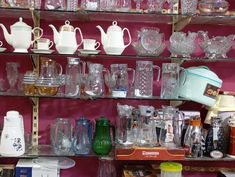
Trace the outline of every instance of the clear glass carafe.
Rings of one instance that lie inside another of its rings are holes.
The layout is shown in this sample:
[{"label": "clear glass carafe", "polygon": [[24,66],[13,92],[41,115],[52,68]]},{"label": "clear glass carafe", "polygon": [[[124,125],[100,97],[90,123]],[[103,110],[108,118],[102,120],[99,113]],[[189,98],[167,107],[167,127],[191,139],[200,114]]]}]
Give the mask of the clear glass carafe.
[{"label": "clear glass carafe", "polygon": [[[113,97],[125,97],[129,94],[128,93],[130,86],[133,86],[134,82],[135,70],[131,68],[130,67],[129,69],[127,64],[111,64],[111,74],[108,80],[110,89],[111,89],[111,93]],[[129,76],[128,71],[131,72],[131,82],[129,82]]]},{"label": "clear glass carafe", "polygon": [[116,137],[117,143],[123,146],[132,146],[134,143],[134,135],[132,129],[133,121],[132,112],[134,107],[126,105],[122,105],[118,103],[117,106],[117,110],[118,114],[117,119],[117,128]]},{"label": "clear glass carafe", "polygon": [[6,63],[6,67],[7,79],[10,87],[7,91],[7,92],[12,93],[16,93],[17,91],[17,83],[19,75],[19,70],[18,72],[19,64],[20,63],[14,62],[8,62]]},{"label": "clear glass carafe", "polygon": [[180,67],[178,63],[163,63],[162,66],[162,73],[161,88],[161,92],[160,96],[161,98],[170,99],[177,99],[178,97],[178,91],[179,77],[179,73]]},{"label": "clear glass carafe", "polygon": [[160,73],[160,67],[156,65],[155,64],[154,66],[152,61],[136,61],[136,65],[135,80],[134,91],[134,95],[138,97],[151,97],[153,94],[153,69],[157,69],[158,71],[157,81],[159,81]]},{"label": "clear glass carafe", "polygon": [[138,126],[138,132],[137,145],[140,146],[155,146],[158,144],[157,141],[156,127],[155,122],[153,118],[154,111],[154,107],[150,106],[139,105],[140,115]]},{"label": "clear glass carafe", "polygon": [[85,62],[82,61],[78,58],[76,58],[68,57],[68,62],[66,67],[66,71],[65,88],[65,95],[68,96],[78,96],[80,93],[80,83],[81,75],[85,73]]},{"label": "clear glass carafe", "polygon": [[105,91],[103,75],[103,72],[107,72],[109,75],[109,71],[105,68],[103,68],[103,65],[96,63],[88,63],[88,69],[89,71],[87,79],[85,86],[85,92],[87,95],[94,96],[98,96],[103,95],[104,91]]},{"label": "clear glass carafe", "polygon": [[72,146],[73,146],[73,150],[75,153],[76,154],[89,154],[91,149],[92,137],[92,122],[84,117],[81,118],[77,120],[76,121],[75,129]]},{"label": "clear glass carafe", "polygon": [[177,108],[170,106],[163,106],[163,110],[162,108],[163,114],[161,126],[160,135],[160,142],[161,146],[169,148],[173,148],[180,147],[181,145],[182,132],[184,125],[184,117],[182,113]]},{"label": "clear glass carafe", "polygon": [[203,155],[203,149],[202,145],[203,141],[203,136],[201,122],[201,118],[197,116],[196,117],[192,117],[190,121],[190,124],[187,129],[184,138],[184,148],[188,149],[188,151],[187,153],[189,157],[197,158],[198,157],[202,157]]}]

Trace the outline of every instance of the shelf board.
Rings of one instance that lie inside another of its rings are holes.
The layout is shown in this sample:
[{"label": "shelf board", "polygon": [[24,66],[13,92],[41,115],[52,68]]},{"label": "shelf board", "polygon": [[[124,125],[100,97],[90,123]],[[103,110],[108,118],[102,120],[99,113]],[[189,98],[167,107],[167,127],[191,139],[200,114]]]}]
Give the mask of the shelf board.
[{"label": "shelf board", "polygon": [[96,11],[80,10],[76,11],[54,10],[43,10],[19,8],[12,8],[0,7],[0,18],[16,18],[20,17],[27,18],[32,18],[32,11],[38,12],[40,14],[40,18],[48,21],[53,20],[64,20],[68,19],[71,21],[111,21],[116,20],[122,22],[134,23],[138,22],[147,23],[152,23],[173,24],[171,23],[179,24],[183,22],[187,21],[186,25],[189,24],[211,24],[222,25],[235,26],[235,11],[229,11],[225,14],[221,15],[209,15],[199,14],[193,15],[169,14],[165,14],[154,12],[147,12],[143,11],[139,12],[139,11],[132,10],[128,12],[110,11]]}]

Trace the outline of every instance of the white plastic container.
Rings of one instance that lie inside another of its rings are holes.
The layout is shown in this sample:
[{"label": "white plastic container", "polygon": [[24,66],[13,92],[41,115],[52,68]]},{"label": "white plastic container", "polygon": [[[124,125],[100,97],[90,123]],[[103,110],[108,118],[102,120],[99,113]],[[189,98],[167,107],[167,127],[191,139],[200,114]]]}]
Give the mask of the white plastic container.
[{"label": "white plastic container", "polygon": [[174,162],[163,162],[160,164],[161,176],[159,177],[182,177],[182,164]]},{"label": "white plastic container", "polygon": [[180,97],[186,98],[199,103],[206,105],[210,107],[214,105],[216,101],[216,96],[217,96],[222,85],[222,80],[213,72],[208,68],[204,66],[199,66],[201,67],[191,67],[183,70],[181,74],[180,75],[179,87],[179,91],[178,93]]}]

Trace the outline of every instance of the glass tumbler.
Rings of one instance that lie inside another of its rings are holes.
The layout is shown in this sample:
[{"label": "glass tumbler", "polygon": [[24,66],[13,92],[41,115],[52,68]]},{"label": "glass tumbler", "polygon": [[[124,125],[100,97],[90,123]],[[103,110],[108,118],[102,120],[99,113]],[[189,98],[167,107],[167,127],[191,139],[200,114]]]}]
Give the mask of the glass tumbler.
[{"label": "glass tumbler", "polygon": [[178,91],[179,73],[180,67],[178,63],[163,63],[162,66],[162,75],[161,88],[161,92],[160,96],[161,98],[170,99],[174,99],[178,98],[177,90]]},{"label": "glass tumbler", "polygon": [[116,177],[116,171],[114,163],[114,159],[110,157],[101,157],[99,160],[98,174],[96,175],[99,177]]},{"label": "glass tumbler", "polygon": [[50,129],[50,133],[51,143],[53,147],[55,154],[62,155],[67,155],[71,153],[72,145],[72,126],[70,121],[69,120],[69,119],[62,118],[58,118],[51,124]]},{"label": "glass tumbler", "polygon": [[196,14],[197,7],[198,3],[198,0],[181,0],[181,14]]}]

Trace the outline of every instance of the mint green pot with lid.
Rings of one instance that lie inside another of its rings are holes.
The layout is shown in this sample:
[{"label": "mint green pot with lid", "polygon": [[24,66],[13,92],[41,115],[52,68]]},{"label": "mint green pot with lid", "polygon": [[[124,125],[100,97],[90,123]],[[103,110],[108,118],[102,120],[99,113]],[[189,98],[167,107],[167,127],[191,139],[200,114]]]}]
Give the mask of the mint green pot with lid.
[{"label": "mint green pot with lid", "polygon": [[182,70],[180,74],[179,84],[179,88],[178,93],[179,97],[185,98],[205,105],[210,107],[214,105],[216,101],[216,96],[218,95],[219,91],[222,86],[222,80],[212,71],[207,67],[205,66],[199,66],[197,67],[190,67]]}]

